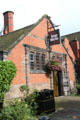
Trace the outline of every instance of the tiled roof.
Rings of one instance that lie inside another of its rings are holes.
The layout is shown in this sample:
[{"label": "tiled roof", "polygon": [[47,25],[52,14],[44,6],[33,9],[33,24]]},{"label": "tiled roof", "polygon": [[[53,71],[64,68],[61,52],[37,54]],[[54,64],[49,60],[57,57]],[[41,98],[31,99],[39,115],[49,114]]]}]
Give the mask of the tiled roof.
[{"label": "tiled roof", "polygon": [[1,36],[0,37],[0,51],[6,50],[7,52],[9,50],[12,45],[16,43],[17,44],[21,39],[23,37],[29,33],[34,27],[34,25],[30,25],[30,26],[20,29],[5,35]]},{"label": "tiled roof", "polygon": [[62,41],[66,36],[70,41],[70,42],[77,39],[78,40],[80,41],[80,32],[76,32],[74,33],[68,34],[61,37]]}]

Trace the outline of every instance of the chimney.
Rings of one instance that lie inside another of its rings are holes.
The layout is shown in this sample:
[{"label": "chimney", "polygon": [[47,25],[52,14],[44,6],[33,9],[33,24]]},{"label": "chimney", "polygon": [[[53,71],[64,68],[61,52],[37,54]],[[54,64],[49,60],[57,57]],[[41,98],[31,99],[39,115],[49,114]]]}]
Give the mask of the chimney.
[{"label": "chimney", "polygon": [[14,12],[10,11],[5,12],[3,13],[4,19],[4,34],[8,34],[9,32],[13,32],[13,26],[14,28],[13,23],[13,16]]}]

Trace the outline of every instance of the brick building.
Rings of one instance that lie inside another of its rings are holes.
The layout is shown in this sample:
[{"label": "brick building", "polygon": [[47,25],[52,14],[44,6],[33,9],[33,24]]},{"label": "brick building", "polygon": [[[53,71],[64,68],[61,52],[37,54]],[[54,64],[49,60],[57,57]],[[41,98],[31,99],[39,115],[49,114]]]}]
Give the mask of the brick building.
[{"label": "brick building", "polygon": [[[73,51],[69,43],[69,41],[66,37],[64,40],[65,41],[58,43],[60,44],[55,44],[51,46],[48,45],[47,39],[48,33],[55,30],[54,24],[52,22],[49,16],[47,15],[45,15],[35,23],[31,25],[15,31],[13,31],[14,26],[13,25],[13,14],[15,14],[11,11],[6,11],[8,12],[3,13],[4,17],[4,35],[0,36],[0,60],[9,60],[13,61],[16,66],[17,70],[17,72],[16,76],[12,82],[11,88],[9,92],[7,93],[6,98],[10,99],[11,98],[21,97],[22,95],[19,89],[21,85],[28,85],[31,90],[35,88],[40,90],[43,89],[54,89],[54,92],[55,96],[64,95],[69,95],[71,91],[74,91],[75,89],[75,72],[74,68],[75,56]],[[53,59],[55,58],[59,59],[61,65],[63,69],[60,71],[54,71],[50,73],[44,70],[44,67],[48,60]]]},{"label": "brick building", "polygon": [[77,32],[73,33],[62,36],[62,41],[66,36],[68,38],[69,42],[75,56],[76,68],[75,66],[76,69],[74,70],[76,70],[78,82],[80,83],[80,32]]}]

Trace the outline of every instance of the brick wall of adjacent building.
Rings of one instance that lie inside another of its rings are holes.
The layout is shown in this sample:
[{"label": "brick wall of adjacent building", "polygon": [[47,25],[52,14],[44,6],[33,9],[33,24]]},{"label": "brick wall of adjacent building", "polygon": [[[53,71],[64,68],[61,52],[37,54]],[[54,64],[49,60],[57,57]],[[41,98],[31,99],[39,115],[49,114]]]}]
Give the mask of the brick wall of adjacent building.
[{"label": "brick wall of adjacent building", "polygon": [[72,40],[74,41],[70,42],[71,47],[73,51],[76,58],[79,59],[79,49],[80,49],[79,45],[79,41],[77,40]]},{"label": "brick wall of adjacent building", "polygon": [[76,58],[75,63],[75,65],[76,63],[75,68],[77,75],[78,82],[80,83],[80,45],[79,40],[72,40],[74,41],[70,42],[71,47],[74,53]]}]

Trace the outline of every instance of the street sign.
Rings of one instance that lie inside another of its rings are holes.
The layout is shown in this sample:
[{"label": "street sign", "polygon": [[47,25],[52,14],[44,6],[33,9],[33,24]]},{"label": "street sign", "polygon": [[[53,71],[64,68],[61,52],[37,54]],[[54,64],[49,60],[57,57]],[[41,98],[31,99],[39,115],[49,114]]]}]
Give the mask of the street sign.
[{"label": "street sign", "polygon": [[59,29],[52,31],[48,33],[49,37],[48,36],[49,41],[49,45],[60,44],[60,38]]}]

